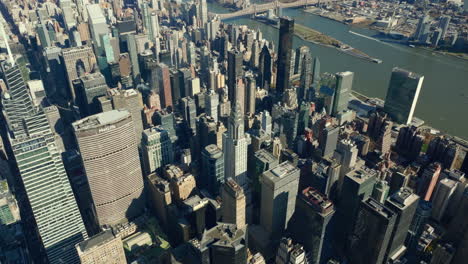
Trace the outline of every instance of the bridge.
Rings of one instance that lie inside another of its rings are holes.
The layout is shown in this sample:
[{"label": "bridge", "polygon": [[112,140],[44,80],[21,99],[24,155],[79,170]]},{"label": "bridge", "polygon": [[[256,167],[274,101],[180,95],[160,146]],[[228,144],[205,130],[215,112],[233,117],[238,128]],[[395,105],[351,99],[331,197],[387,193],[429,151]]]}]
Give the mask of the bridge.
[{"label": "bridge", "polygon": [[243,16],[260,13],[265,12],[271,9],[275,9],[279,7],[284,8],[289,8],[312,5],[319,3],[327,3],[332,2],[337,0],[298,0],[293,2],[285,3],[280,2],[277,0],[276,1],[262,4],[253,4],[248,7],[241,10],[229,13],[225,13],[221,14],[209,12],[209,16],[213,18],[216,14],[221,20],[228,19]]}]

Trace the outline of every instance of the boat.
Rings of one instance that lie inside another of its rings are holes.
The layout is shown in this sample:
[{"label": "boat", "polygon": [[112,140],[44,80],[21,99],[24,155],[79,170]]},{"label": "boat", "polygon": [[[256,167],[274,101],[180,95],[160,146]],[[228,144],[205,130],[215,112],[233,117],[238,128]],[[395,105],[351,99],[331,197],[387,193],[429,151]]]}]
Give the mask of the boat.
[{"label": "boat", "polygon": [[407,45],[412,48],[415,48],[415,45],[411,44]]},{"label": "boat", "polygon": [[372,62],[379,64],[383,62],[382,60],[374,58],[372,58]]}]

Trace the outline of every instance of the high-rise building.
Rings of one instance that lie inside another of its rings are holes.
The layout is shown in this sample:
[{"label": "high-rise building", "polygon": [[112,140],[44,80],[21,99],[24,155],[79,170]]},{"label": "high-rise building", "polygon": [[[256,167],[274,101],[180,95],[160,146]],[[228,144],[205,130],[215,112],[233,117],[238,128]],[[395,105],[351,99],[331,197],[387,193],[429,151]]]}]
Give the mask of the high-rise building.
[{"label": "high-rise building", "polygon": [[294,20],[290,18],[286,17],[281,17],[280,20],[279,38],[277,68],[276,88],[277,94],[281,96],[285,90],[289,88],[290,78],[291,59],[292,49],[292,45],[294,33]]},{"label": "high-rise building", "polygon": [[306,187],[298,196],[295,212],[288,226],[288,230],[292,233],[292,237],[298,242],[305,246],[303,247],[309,255],[310,264],[319,264],[329,259],[333,253],[333,247],[332,240],[333,236],[332,232],[334,224],[334,219],[335,211],[333,203],[323,194],[311,187]]},{"label": "high-rise building", "polygon": [[223,136],[223,149],[225,161],[225,178],[231,178],[244,188],[247,184],[247,151],[248,145],[252,142],[249,136],[245,134],[244,127],[244,119],[239,105],[237,102],[231,112],[228,122],[228,130]]},{"label": "high-rise building", "polygon": [[74,196],[62,161],[51,132],[46,122],[36,133],[28,131],[34,135],[12,140],[12,148],[27,197],[27,201],[32,211],[31,219],[27,217],[23,220],[30,224],[35,223],[35,228],[50,263],[79,263],[78,257],[74,245],[87,238],[87,233]]},{"label": "high-rise building", "polygon": [[409,124],[411,123],[421,89],[424,78],[424,76],[398,68],[393,68],[390,82],[385,101],[384,109],[395,122],[405,124]]},{"label": "high-rise building", "polygon": [[451,170],[455,168],[455,162],[458,157],[460,152],[460,148],[458,144],[446,137],[441,136],[435,138],[430,142],[428,147],[426,153],[430,160],[431,161],[436,162],[434,161],[440,162],[443,167],[447,169]]},{"label": "high-rise building", "polygon": [[143,162],[144,166],[143,166],[145,175],[155,172],[159,169],[168,164],[172,163],[173,159],[174,159],[173,146],[169,133],[161,127],[154,127],[143,130],[142,146]]},{"label": "high-rise building", "polygon": [[361,201],[368,198],[372,193],[377,177],[377,171],[364,167],[354,170],[353,170],[346,174],[343,182],[339,200],[337,214],[338,219],[336,235],[338,239],[336,239],[337,242],[342,241],[340,246],[344,247],[347,243],[348,237],[352,232],[353,225],[355,222],[359,209],[359,205]]},{"label": "high-rise building", "polygon": [[26,128],[24,124],[24,118],[33,115],[35,112],[33,101],[24,81],[18,65],[4,60],[1,64],[1,69],[2,77],[6,84],[9,92],[2,92],[2,106],[8,126],[8,130],[13,134],[13,137],[17,137],[26,134]]},{"label": "high-rise building", "polygon": [[408,245],[408,249],[413,252],[416,248],[419,240],[423,232],[425,226],[428,220],[431,216],[432,208],[432,204],[429,202],[421,199],[418,204],[416,211],[410,225],[408,232],[408,236],[406,240],[406,245]]},{"label": "high-rise building", "polygon": [[134,135],[136,136],[137,144],[140,145],[142,136],[143,126],[142,115],[143,107],[142,94],[138,90],[134,89],[121,90],[115,89],[110,89],[108,94],[112,100],[113,109],[118,110],[126,110],[130,112],[133,124],[134,124]]},{"label": "high-rise building", "polygon": [[387,198],[389,193],[389,186],[387,181],[383,180],[379,180],[375,185],[372,193],[372,197],[378,202],[383,204]]},{"label": "high-rise building", "polygon": [[319,146],[321,150],[322,157],[331,157],[335,151],[337,145],[340,128],[339,126],[329,126],[324,128],[319,139]]},{"label": "high-rise building", "polygon": [[424,169],[419,181],[417,190],[418,194],[419,195],[426,201],[430,201],[433,193],[438,182],[441,170],[441,167],[439,163],[433,163]]},{"label": "high-rise building", "polygon": [[308,263],[306,257],[306,253],[302,245],[298,244],[294,244],[291,238],[281,238],[281,239],[275,261],[276,264],[304,264]]},{"label": "high-rise building", "polygon": [[331,111],[331,115],[335,116],[339,113],[347,109],[351,93],[354,74],[353,72],[348,71],[346,72],[340,72],[336,74],[336,86],[333,98],[333,103]]},{"label": "high-rise building", "polygon": [[159,91],[157,91],[160,95],[161,99],[161,103],[162,107],[166,108],[167,107],[172,107],[173,103],[172,98],[171,87],[170,78],[170,74],[168,66],[163,63],[160,63],[156,68],[156,75],[159,88]]},{"label": "high-rise building", "polygon": [[85,117],[95,114],[99,112],[99,108],[97,98],[106,95],[108,87],[105,80],[104,76],[100,72],[81,76],[78,80],[74,81],[74,85],[76,97],[76,102],[80,110],[80,116],[84,118]]},{"label": "high-rise building", "polygon": [[415,126],[406,126],[401,128],[400,129],[396,144],[396,148],[399,152],[401,154],[411,160],[415,160],[419,156],[422,146],[424,142],[424,138]]},{"label": "high-rise building", "polygon": [[418,206],[419,196],[413,193],[412,189],[406,188],[401,188],[400,190],[391,196],[385,201],[385,205],[396,214],[396,218],[394,227],[391,236],[389,244],[386,255],[388,260],[394,261],[398,260],[406,251],[405,243],[409,228],[413,219],[415,213]]},{"label": "high-rise building", "polygon": [[195,100],[191,97],[185,97],[181,99],[181,102],[180,107],[182,107],[182,111],[184,120],[185,121],[188,128],[191,128],[193,133],[196,133],[196,107]]},{"label": "high-rise building", "polygon": [[205,187],[209,189],[213,194],[218,194],[221,186],[225,182],[225,177],[224,158],[222,150],[214,144],[210,144],[202,150],[202,169],[203,173],[201,176],[201,182],[200,187]]},{"label": "high-rise building", "polygon": [[[109,30],[107,22],[105,17],[99,4],[91,4],[86,6],[88,12],[89,24],[92,39],[94,43],[97,47],[98,53],[104,50],[104,43],[102,43],[102,35],[109,35]],[[102,54],[97,54],[100,55]]]},{"label": "high-rise building", "polygon": [[259,62],[259,84],[258,86],[262,88],[269,88],[271,84],[272,74],[272,57],[269,48],[265,45],[264,45],[260,53]]},{"label": "high-rise building", "polygon": [[246,198],[243,190],[232,178],[228,178],[223,186],[222,195],[222,202],[223,222],[234,224],[240,229],[244,228],[246,224]]},{"label": "high-rise building", "polygon": [[359,213],[358,214],[352,235],[350,236],[349,245],[350,250],[349,255],[351,263],[370,264],[380,264],[387,263],[386,251],[390,243],[391,235],[397,218],[395,213],[390,209],[371,198],[369,198],[360,203]]},{"label": "high-rise building", "polygon": [[229,101],[234,102],[238,99],[237,83],[239,79],[243,77],[243,54],[236,50],[229,50],[228,53],[228,58],[227,62],[228,62],[227,76],[228,80],[227,84],[228,88],[228,95]]},{"label": "high-rise building", "polygon": [[333,156],[341,165],[340,172],[340,179],[338,184],[338,188],[340,191],[344,178],[344,176],[356,166],[356,163],[358,154],[358,150],[356,144],[351,140],[347,139],[343,139],[338,142],[337,147]]},{"label": "high-rise building", "polygon": [[130,113],[125,110],[112,110],[82,119],[73,123],[73,127],[83,161],[97,216],[97,220],[100,226],[113,225],[123,223],[141,214],[144,206],[143,187],[143,178],[140,166],[137,143],[134,134],[134,125]]},{"label": "high-rise building", "polygon": [[74,100],[75,96],[73,88],[73,80],[77,79],[81,76],[92,71],[93,67],[96,63],[96,59],[93,50],[90,46],[82,45],[84,46],[74,47],[72,48],[62,49],[62,56],[65,67],[68,80],[69,84],[69,89],[67,94],[69,99]]},{"label": "high-rise building", "polygon": [[[452,263],[452,260],[454,257],[456,251],[455,247],[451,244],[447,242],[441,242],[437,243],[433,252],[430,264],[448,264]],[[453,262],[454,263],[459,263],[457,262]]]},{"label": "high-rise building", "polygon": [[391,131],[393,123],[389,119],[385,113],[377,111],[370,114],[369,118],[368,129],[367,131],[370,137],[375,141],[377,150],[378,150],[383,154],[389,153],[391,146],[392,141],[391,140]]},{"label": "high-rise building", "polygon": [[247,248],[248,248],[246,236],[247,236],[245,228],[237,228],[235,224],[219,223],[216,226],[204,232],[201,241],[195,240],[190,241],[191,245],[195,248],[198,254],[197,254],[201,259],[210,263],[242,264],[247,262]]},{"label": "high-rise building", "polygon": [[86,240],[76,244],[76,250],[82,264],[106,263],[121,264],[127,264],[122,241],[120,237],[115,237],[111,230],[106,230]]},{"label": "high-rise building", "polygon": [[216,122],[218,122],[218,113],[219,97],[218,93],[217,93],[212,89],[208,89],[205,95],[205,111],[207,115],[212,117],[215,121]]},{"label": "high-rise building", "polygon": [[272,239],[279,239],[281,236],[294,212],[295,208],[297,191],[298,191],[299,177],[300,172],[299,169],[287,161],[286,161],[263,173],[260,179],[261,185],[261,202],[260,225],[270,234]]},{"label": "high-rise building", "polygon": [[432,198],[433,207],[432,214],[432,218],[440,222],[441,222],[446,212],[452,197],[453,197],[457,188],[458,183],[451,179],[446,178],[439,181],[439,182]]}]

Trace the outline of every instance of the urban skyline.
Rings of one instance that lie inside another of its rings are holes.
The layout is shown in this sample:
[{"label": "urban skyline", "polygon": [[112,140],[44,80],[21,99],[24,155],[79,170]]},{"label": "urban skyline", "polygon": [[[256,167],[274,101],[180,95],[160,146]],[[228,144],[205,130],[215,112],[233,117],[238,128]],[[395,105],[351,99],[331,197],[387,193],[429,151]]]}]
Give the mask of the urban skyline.
[{"label": "urban skyline", "polygon": [[[348,69],[338,72],[322,72],[320,61],[327,61],[325,54],[312,54],[310,46],[294,46],[297,37],[319,46],[314,30],[283,14],[285,8],[330,10],[343,8],[347,1],[329,2],[301,1],[255,4],[248,0],[218,1],[232,13],[216,14],[208,1],[130,0],[120,1],[62,0],[56,1],[4,0],[0,5],[0,263],[118,263],[335,264],[395,264],[399,263],[462,264],[468,257],[468,142],[436,130],[414,115],[428,78],[394,64],[384,100],[367,97],[353,90],[357,78],[380,78],[376,76],[360,76]],[[435,42],[434,49],[448,42],[468,13],[457,10],[464,18],[454,19],[442,14],[437,29],[426,14],[421,17],[408,41],[419,46]],[[249,15],[279,33],[276,41],[268,41],[261,30],[228,22],[228,16]],[[332,41],[328,47],[377,65],[386,63],[323,34],[321,41]],[[458,39],[468,38],[461,30]],[[421,9],[420,3],[409,3]]]}]

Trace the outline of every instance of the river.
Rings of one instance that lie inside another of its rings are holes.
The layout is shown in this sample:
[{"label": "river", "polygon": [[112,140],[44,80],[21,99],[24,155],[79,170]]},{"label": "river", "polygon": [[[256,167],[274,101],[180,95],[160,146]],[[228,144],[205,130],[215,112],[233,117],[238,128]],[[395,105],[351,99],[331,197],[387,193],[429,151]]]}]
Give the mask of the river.
[{"label": "river", "polygon": [[[294,37],[293,46],[308,45],[313,55],[319,58],[322,72],[330,72],[351,71],[356,73],[352,89],[370,97],[385,98],[391,73],[393,67],[400,67],[420,74],[425,76],[423,85],[416,110],[415,116],[424,120],[430,126],[453,135],[468,139],[468,61],[449,56],[433,53],[429,51],[370,39],[350,33],[350,30],[368,36],[375,36],[378,32],[371,30],[347,25],[305,12],[300,9],[285,9],[282,14],[296,19],[296,23],[305,25],[337,39],[356,48],[373,57],[383,60],[381,64],[372,63],[343,53],[335,49],[313,44]],[[272,27],[246,17],[240,17],[223,21],[231,24],[246,25],[254,29],[260,29],[263,33],[263,37],[276,43],[278,39],[278,30]],[[230,12],[216,3],[209,3],[209,10],[213,12],[222,13]]]}]

